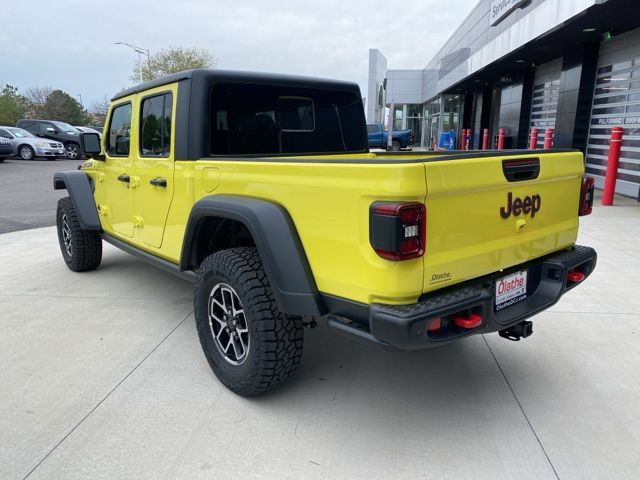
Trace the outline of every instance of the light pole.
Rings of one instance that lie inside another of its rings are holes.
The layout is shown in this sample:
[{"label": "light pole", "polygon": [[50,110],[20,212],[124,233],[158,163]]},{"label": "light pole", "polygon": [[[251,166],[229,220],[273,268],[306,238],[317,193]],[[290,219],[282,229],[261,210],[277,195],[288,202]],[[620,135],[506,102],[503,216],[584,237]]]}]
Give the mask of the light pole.
[{"label": "light pole", "polygon": [[79,94],[75,95],[79,97],[81,107],[83,107],[83,103],[82,96],[79,92]]},{"label": "light pole", "polygon": [[141,55],[144,54],[147,56],[147,60],[149,63],[150,57],[149,50],[126,42],[115,42],[116,45],[122,45],[126,46],[130,48],[138,54],[139,79],[139,83],[143,83],[142,72],[142,62]]}]

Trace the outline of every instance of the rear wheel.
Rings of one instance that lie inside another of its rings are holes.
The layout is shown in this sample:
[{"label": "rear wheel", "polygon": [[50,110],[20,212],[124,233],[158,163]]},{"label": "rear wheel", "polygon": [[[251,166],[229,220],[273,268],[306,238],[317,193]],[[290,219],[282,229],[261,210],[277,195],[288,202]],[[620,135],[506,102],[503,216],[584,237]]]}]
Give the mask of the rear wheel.
[{"label": "rear wheel", "polygon": [[56,218],[57,220],[57,229],[60,248],[64,260],[66,264],[72,271],[79,272],[93,270],[97,268],[101,262],[102,252],[102,241],[98,232],[85,230],[81,226],[69,197],[59,199]]},{"label": "rear wheel", "polygon": [[199,269],[195,293],[195,319],[199,337],[204,353],[213,372],[226,387],[240,395],[249,396],[268,391],[286,379],[295,372],[300,362],[303,345],[303,333],[302,318],[283,314],[277,308],[269,282],[257,250],[251,246],[225,250],[212,254],[203,261]]},{"label": "rear wheel", "polygon": [[18,152],[19,155],[22,160],[30,160],[34,159],[35,155],[33,148],[28,145],[23,145],[19,147]]},{"label": "rear wheel", "polygon": [[394,140],[393,139],[391,147],[388,149],[391,151],[400,151],[401,147],[400,141]]}]

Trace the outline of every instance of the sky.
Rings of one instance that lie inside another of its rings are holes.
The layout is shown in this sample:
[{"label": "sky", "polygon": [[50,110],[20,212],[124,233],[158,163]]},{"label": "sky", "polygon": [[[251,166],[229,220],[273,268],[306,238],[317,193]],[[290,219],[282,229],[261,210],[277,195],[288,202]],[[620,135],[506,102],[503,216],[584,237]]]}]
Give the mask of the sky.
[{"label": "sky", "polygon": [[7,83],[16,86],[22,94],[28,87],[45,86],[63,90],[81,100],[86,107],[131,85],[131,77],[137,53],[114,42],[126,42],[144,47],[153,53],[170,45],[208,49],[217,60],[217,68],[295,74],[340,79],[359,83],[363,96],[367,96],[368,48],[378,48],[389,59],[389,68],[424,68],[469,13],[478,0],[460,0],[448,4],[439,0],[406,0],[402,2],[341,0],[308,1],[302,0],[209,0],[114,0],[93,2],[84,0],[22,0],[5,9],[0,34],[0,85]]}]

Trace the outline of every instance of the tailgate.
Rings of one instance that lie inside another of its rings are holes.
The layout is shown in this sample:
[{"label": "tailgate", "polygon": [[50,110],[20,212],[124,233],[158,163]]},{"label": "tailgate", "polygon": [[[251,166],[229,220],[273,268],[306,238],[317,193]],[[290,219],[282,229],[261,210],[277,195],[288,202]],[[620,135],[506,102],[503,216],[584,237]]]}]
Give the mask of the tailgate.
[{"label": "tailgate", "polygon": [[[578,226],[578,210],[581,181],[584,170],[582,153],[578,152],[552,152],[535,154],[490,156],[465,159],[434,160],[424,164],[427,184],[426,211],[426,252],[424,256],[424,292],[430,291],[501,270],[570,246],[576,241]],[[527,178],[535,175],[536,163],[539,167],[536,178]]]}]

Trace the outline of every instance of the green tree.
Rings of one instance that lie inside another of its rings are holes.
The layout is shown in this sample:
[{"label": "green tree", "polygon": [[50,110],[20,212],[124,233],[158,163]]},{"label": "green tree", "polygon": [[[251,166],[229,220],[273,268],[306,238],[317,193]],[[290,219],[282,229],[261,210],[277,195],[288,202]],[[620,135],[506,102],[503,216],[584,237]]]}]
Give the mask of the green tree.
[{"label": "green tree", "polygon": [[45,102],[44,109],[47,119],[53,120],[57,120],[69,123],[73,125],[85,125],[89,120],[89,116],[86,111],[77,100],[64,91],[58,89],[52,91],[47,97]]},{"label": "green tree", "polygon": [[29,108],[29,102],[27,98],[19,94],[17,88],[7,84],[0,91],[0,125],[7,125],[11,126],[16,124],[17,120],[24,117]]},{"label": "green tree", "polygon": [[[214,56],[206,49],[194,48],[185,48],[171,45],[166,49],[162,49],[156,53],[150,55],[149,59],[142,59],[142,77],[143,81],[149,81],[166,75],[196,68],[215,68],[216,60]],[[136,61],[131,77],[131,80],[137,83],[140,79],[139,61]]]}]

